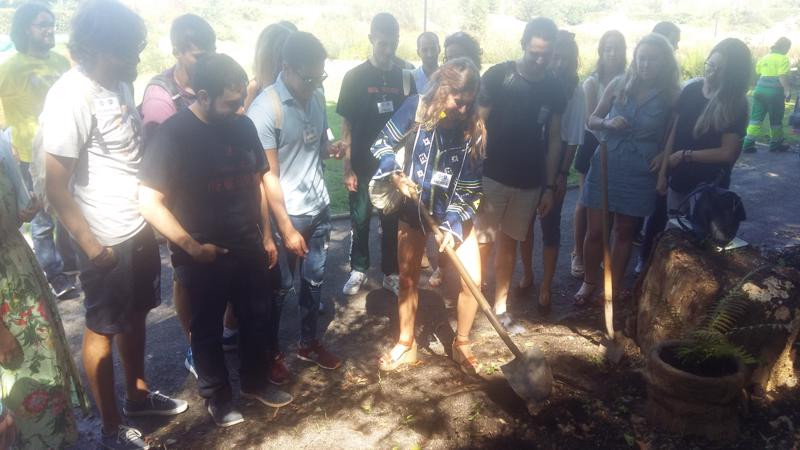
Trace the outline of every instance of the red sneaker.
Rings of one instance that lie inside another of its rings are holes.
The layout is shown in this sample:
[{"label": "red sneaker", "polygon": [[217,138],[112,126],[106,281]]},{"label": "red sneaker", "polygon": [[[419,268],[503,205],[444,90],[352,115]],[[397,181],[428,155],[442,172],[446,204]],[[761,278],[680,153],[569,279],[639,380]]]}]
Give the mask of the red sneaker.
[{"label": "red sneaker", "polygon": [[291,374],[287,367],[286,367],[283,354],[279,352],[274,357],[270,365],[268,377],[269,382],[275,385],[283,385],[289,382],[291,378]]},{"label": "red sneaker", "polygon": [[307,344],[301,344],[298,349],[297,357],[302,360],[312,362],[325,369],[333,370],[339,368],[342,363],[338,357],[326,350],[318,340],[315,340]]}]

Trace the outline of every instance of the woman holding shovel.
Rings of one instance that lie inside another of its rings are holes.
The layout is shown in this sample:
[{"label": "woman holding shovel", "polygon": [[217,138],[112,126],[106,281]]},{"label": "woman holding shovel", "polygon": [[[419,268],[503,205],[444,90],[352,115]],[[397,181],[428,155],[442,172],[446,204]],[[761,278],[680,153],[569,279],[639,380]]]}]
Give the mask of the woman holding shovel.
[{"label": "woman holding shovel", "polygon": [[[613,214],[611,258],[611,284],[617,289],[627,266],[638,220],[651,214],[656,200],[656,185],[663,158],[662,153],[665,138],[679,90],[679,72],[671,44],[662,35],[650,34],[641,39],[634,52],[634,58],[626,73],[610,83],[588,123],[590,129],[605,132],[607,137],[607,173],[602,173],[601,151],[594,154],[580,200],[588,209],[588,226],[584,249],[585,267],[584,282],[574,297],[577,305],[584,305],[591,300],[598,285],[598,271],[603,253],[603,216],[608,213]],[[604,211],[602,185],[607,176],[608,210]]]},{"label": "woman holding shovel", "polygon": [[[398,254],[400,270],[400,289],[398,302],[400,331],[397,343],[380,358],[379,366],[382,371],[392,371],[417,361],[417,345],[414,338],[421,260],[425,250],[426,234],[433,231],[423,217],[429,210],[442,232],[438,243],[440,251],[453,247],[474,282],[480,284],[480,256],[472,223],[481,195],[482,164],[486,139],[484,123],[478,114],[476,99],[480,84],[478,68],[467,58],[456,58],[443,65],[432,77],[426,95],[408,98],[384,128],[372,148],[372,153],[380,163],[372,183],[389,183],[403,197],[397,202],[401,216],[398,237]],[[457,335],[453,343],[453,358],[466,373],[476,373],[477,363],[469,348],[469,335],[477,309],[477,303],[462,281],[462,290],[458,300]]]}]

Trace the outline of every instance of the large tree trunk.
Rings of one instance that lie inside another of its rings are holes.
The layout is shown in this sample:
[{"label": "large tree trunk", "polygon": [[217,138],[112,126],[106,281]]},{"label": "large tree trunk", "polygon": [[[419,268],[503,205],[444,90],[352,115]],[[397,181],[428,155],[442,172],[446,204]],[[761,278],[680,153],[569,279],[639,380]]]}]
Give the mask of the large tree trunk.
[{"label": "large tree trunk", "polygon": [[755,270],[762,268],[750,276],[743,286],[751,301],[748,313],[736,327],[741,329],[731,335],[729,339],[747,349],[760,362],[748,372],[748,385],[756,384],[770,390],[783,385],[795,386],[798,382],[793,367],[793,344],[800,329],[800,272],[792,268],[780,266],[776,258],[765,259],[756,249],[750,247],[719,253],[701,249],[693,245],[683,230],[671,229],[663,234],[652,254],[647,270],[640,279],[635,292],[638,303],[636,330],[636,341],[646,356],[662,340],[679,338],[701,323],[711,304],[740,283],[742,279]]}]

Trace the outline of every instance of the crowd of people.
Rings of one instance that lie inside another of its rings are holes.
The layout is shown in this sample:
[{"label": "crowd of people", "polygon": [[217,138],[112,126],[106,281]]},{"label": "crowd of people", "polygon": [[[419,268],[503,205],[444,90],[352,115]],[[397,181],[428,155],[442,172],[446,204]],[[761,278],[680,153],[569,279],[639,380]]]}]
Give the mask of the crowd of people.
[{"label": "crowd of people", "polygon": [[[101,445],[114,449],[148,449],[145,437],[122,417],[178,415],[191,405],[158,392],[145,379],[146,316],[162,300],[158,235],[168,242],[173,270],[173,302],[188,345],[184,365],[194,377],[211,419],[222,428],[243,422],[225,362],[225,350],[239,351],[241,395],[276,408],[294,401],[280,386],[292,381],[278,333],[284,299],[296,290],[300,312],[296,358],[334,371],[343,360],[324,345],[318,325],[332,222],[323,159],[342,158],[351,218],[350,274],[342,293],[355,296],[365,285],[370,264],[370,218],[377,208],[380,224],[382,286],[398,296],[399,328],[395,343],[375,363],[376,370],[391,371],[416,362],[415,322],[420,281],[430,229],[422,215],[430,212],[442,233],[436,249],[453,249],[477,285],[494,272],[494,310],[505,327],[515,327],[507,304],[519,246],[524,271],[518,288],[533,287],[534,222],[539,218],[544,246],[538,307],[547,314],[561,240],[561,216],[571,167],[580,174],[580,199],[575,209],[571,273],[584,281],[574,297],[577,306],[593,304],[598,287],[603,242],[601,184],[607,177],[614,285],[619,287],[639,233],[645,259],[670,210],[679,210],[690,192],[703,181],[729,186],[733,166],[742,150],[751,151],[765,115],[771,115],[771,151],[785,150],[780,128],[784,98],[789,96],[789,41],[783,37],[757,65],[759,77],[750,115],[747,97],[753,65],[750,49],[737,38],[722,39],[708,55],[703,76],[682,83],[676,55],[681,29],[665,21],[637,42],[628,65],[626,37],[617,30],[607,31],[598,42],[596,68],[581,83],[575,36],[544,17],[526,24],[517,58],[491,66],[481,75],[481,47],[475,38],[460,30],[440,41],[436,33],[424,32],[416,39],[421,66],[415,69],[396,55],[401,29],[393,15],[380,12],[370,22],[370,57],[344,76],[335,112],[343,118],[339,140],[329,132],[324,84],[327,53],[319,39],[286,21],[268,25],[257,39],[252,81],[237,61],[216,51],[216,34],[207,20],[189,13],[173,20],[170,35],[176,64],[148,82],[141,104],[135,104],[132,85],[148,34],[142,18],[115,0],[89,0],[72,19],[69,40],[70,61],[53,51],[55,16],[46,6],[28,2],[17,9],[10,33],[18,52],[0,67],[0,97],[24,184],[20,188],[0,169],[0,386],[0,444],[16,439],[18,448],[64,448],[76,439],[71,392],[81,392],[54,303],[82,289],[84,298],[83,368],[102,423]],[[469,345],[478,304],[462,280],[452,352],[455,363],[470,375],[480,366]],[[124,371],[125,397],[120,411],[115,390],[114,345]],[[439,286],[450,266],[440,257],[429,284]],[[30,220],[33,253],[24,240],[18,226]],[[601,173],[599,143],[607,147],[607,173]],[[19,189],[31,191],[32,201],[20,205]]]}]

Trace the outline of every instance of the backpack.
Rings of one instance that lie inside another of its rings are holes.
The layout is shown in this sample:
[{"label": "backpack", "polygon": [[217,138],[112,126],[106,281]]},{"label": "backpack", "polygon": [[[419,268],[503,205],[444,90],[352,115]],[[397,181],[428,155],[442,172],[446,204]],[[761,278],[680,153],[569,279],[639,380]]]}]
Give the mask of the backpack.
[{"label": "backpack", "polygon": [[702,183],[693,190],[679,206],[678,211],[674,210],[670,212],[676,215],[678,223],[683,230],[691,234],[695,243],[702,247],[713,246],[724,248],[736,237],[741,221],[746,220],[746,213],[740,197],[734,192],[719,186],[717,181],[713,183]]}]

